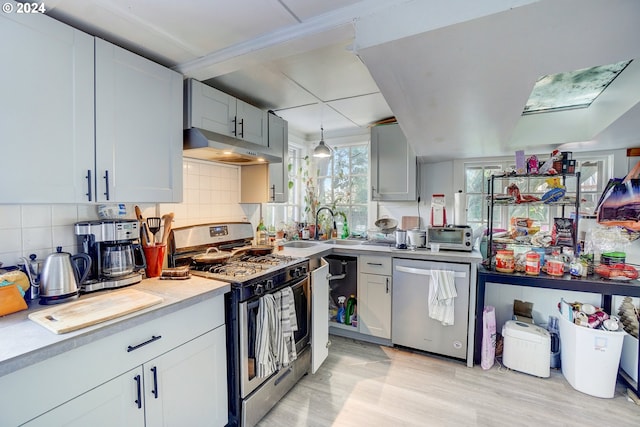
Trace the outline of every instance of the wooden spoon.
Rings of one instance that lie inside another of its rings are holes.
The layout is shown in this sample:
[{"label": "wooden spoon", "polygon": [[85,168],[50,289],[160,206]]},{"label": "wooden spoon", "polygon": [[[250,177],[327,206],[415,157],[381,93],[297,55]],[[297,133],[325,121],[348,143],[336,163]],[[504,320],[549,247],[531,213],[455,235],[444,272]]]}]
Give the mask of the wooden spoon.
[{"label": "wooden spoon", "polygon": [[168,241],[169,234],[171,230],[174,217],[174,213],[172,212],[162,216],[162,220],[164,221],[164,227],[161,242],[164,245],[166,245]]},{"label": "wooden spoon", "polygon": [[145,221],[140,208],[136,205],[134,209],[135,209],[136,217],[140,222],[141,230],[141,234],[140,238],[142,246],[144,247],[149,246],[150,242],[149,231],[147,227],[146,221]]}]

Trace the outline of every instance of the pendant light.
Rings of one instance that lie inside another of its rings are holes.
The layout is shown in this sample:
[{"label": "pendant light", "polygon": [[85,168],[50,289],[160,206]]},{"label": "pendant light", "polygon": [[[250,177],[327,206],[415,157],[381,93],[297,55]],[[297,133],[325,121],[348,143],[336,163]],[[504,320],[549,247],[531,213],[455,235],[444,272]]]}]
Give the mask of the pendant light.
[{"label": "pendant light", "polygon": [[323,133],[323,127],[321,127],[321,139],[317,146],[315,148],[313,152],[313,157],[325,158],[330,157],[331,157],[332,153],[332,149],[325,143]]}]

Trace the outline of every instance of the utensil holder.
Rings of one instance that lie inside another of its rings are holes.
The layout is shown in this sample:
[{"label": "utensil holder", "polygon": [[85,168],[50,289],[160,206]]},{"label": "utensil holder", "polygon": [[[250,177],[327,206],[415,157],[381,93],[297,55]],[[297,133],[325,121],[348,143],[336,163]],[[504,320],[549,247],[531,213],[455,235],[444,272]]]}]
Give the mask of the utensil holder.
[{"label": "utensil holder", "polygon": [[145,270],[147,278],[159,277],[161,274],[164,262],[165,253],[166,249],[166,245],[162,244],[156,244],[152,245],[143,247],[147,266]]}]

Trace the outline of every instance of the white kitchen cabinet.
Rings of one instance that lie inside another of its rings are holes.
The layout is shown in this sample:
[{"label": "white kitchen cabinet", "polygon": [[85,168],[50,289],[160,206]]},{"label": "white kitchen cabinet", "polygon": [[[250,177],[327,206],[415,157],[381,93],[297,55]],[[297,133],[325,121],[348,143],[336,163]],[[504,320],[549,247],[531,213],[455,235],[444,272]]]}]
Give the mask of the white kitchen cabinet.
[{"label": "white kitchen cabinet", "polygon": [[329,335],[328,309],[329,293],[329,283],[328,279],[329,271],[329,265],[325,259],[321,258],[319,266],[311,272],[311,290],[312,294],[311,321],[312,325],[311,336],[311,362],[312,374],[315,374],[319,368],[328,356],[328,350],[330,346]]},{"label": "white kitchen cabinet", "polygon": [[357,303],[359,333],[387,339],[391,339],[391,312],[392,302],[391,298],[392,286],[392,279],[391,258],[387,256],[378,256],[360,255],[359,262],[358,299]]},{"label": "white kitchen cabinet", "polygon": [[213,330],[143,365],[144,373],[144,403],[147,427],[184,425],[189,426],[203,425],[224,426],[228,423],[226,341],[224,325]]},{"label": "white kitchen cabinet", "polygon": [[371,200],[378,201],[417,201],[417,173],[416,156],[398,124],[373,126],[371,133],[371,154],[370,159],[371,187]]},{"label": "white kitchen cabinet", "polygon": [[99,386],[34,419],[25,425],[30,427],[59,425],[83,427],[88,426],[130,426],[201,425],[224,426],[227,422],[226,367],[225,332],[221,326]]},{"label": "white kitchen cabinet", "polygon": [[0,18],[0,57],[3,65],[0,69],[0,77],[3,86],[0,98],[0,137],[4,158],[2,170],[4,179],[0,180],[0,203],[43,203],[87,201],[88,185],[87,171],[94,169],[94,38],[42,14],[1,13]]},{"label": "white kitchen cabinet", "polygon": [[137,408],[135,401],[137,397],[137,378],[142,387],[142,368],[138,367],[107,382],[24,424],[27,427],[49,427],[53,426],[80,427],[90,426],[95,427],[130,426],[145,426],[144,411]]},{"label": "white kitchen cabinet", "polygon": [[189,128],[193,127],[207,130],[227,136],[233,137],[264,146],[268,146],[268,120],[266,112],[245,102],[196,80],[188,79],[185,84],[185,95],[186,93],[184,128]]},{"label": "white kitchen cabinet", "polygon": [[0,116],[0,139],[4,142],[7,158],[3,171],[10,179],[0,181],[0,203],[69,203],[113,201],[122,202],[179,202],[182,198],[182,75],[80,31],[42,14],[1,14],[0,19],[0,38],[13,41],[0,45],[0,58],[11,66],[0,67],[0,77],[5,83],[0,103],[3,112]]},{"label": "white kitchen cabinet", "polygon": [[182,105],[182,75],[96,37],[95,41],[96,105],[96,201],[141,202],[180,202],[182,198]]},{"label": "white kitchen cabinet", "polygon": [[[0,425],[19,425],[30,421],[37,425],[63,425],[58,420],[71,420],[74,412],[79,416],[79,425],[105,425],[100,418],[103,413],[113,413],[111,425],[144,425],[133,422],[116,422],[137,418],[128,414],[132,406],[137,413],[146,413],[143,417],[149,426],[159,425],[154,420],[189,420],[199,419],[215,420],[216,425],[225,425],[227,418],[226,342],[224,321],[224,295],[219,295],[112,334],[0,377],[0,390],[11,390],[12,394],[29,396],[28,399],[0,399]],[[137,408],[137,386],[136,375],[140,375],[142,400],[141,409]],[[151,369],[155,366],[158,383],[158,400],[153,393],[154,378]],[[188,422],[187,425],[202,425],[202,422]],[[162,425],[177,425],[173,422]]]},{"label": "white kitchen cabinet", "polygon": [[288,123],[283,119],[273,114],[268,114],[268,132],[269,146],[276,154],[282,158],[282,163],[269,163],[269,178],[268,201],[278,203],[286,203],[288,198]]}]

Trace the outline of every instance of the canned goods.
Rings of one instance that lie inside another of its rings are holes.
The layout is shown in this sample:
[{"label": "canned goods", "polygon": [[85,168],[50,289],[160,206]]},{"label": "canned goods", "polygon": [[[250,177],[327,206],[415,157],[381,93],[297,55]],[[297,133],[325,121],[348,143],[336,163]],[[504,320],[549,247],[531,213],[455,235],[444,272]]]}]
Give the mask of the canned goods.
[{"label": "canned goods", "polygon": [[537,252],[533,251],[526,252],[526,259],[525,270],[526,274],[533,275],[539,275],[540,271],[540,256]]},{"label": "canned goods", "polygon": [[559,255],[554,253],[546,262],[546,273],[553,276],[564,276],[564,262]]},{"label": "canned goods", "polygon": [[498,250],[496,257],[496,271],[501,272],[509,273],[513,273],[515,269],[515,261],[514,254],[513,250]]}]

